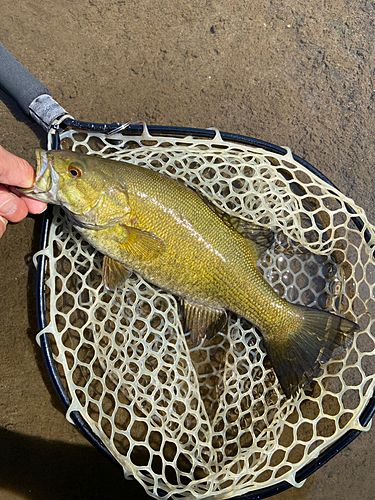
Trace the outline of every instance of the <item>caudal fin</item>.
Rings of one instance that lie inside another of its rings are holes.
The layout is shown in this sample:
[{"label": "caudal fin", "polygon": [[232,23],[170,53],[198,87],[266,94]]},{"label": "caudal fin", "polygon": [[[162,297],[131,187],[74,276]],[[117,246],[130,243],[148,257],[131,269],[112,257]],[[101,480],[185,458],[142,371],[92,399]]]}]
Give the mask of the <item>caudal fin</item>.
[{"label": "caudal fin", "polygon": [[285,395],[289,398],[294,395],[297,390],[316,376],[320,368],[320,364],[326,362],[333,357],[339,354],[352,345],[354,333],[358,328],[357,324],[344,318],[323,311],[302,306],[297,306],[298,314],[304,318],[302,326],[295,332],[281,342],[266,341],[266,349],[272,365]]}]

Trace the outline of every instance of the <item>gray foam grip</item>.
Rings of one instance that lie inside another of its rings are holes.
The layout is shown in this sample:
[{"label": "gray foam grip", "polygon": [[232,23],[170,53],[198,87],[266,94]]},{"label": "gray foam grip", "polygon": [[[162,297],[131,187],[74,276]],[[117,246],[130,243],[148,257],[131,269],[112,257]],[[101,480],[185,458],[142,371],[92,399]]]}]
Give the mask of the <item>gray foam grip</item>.
[{"label": "gray foam grip", "polygon": [[29,106],[35,98],[43,94],[51,95],[48,89],[31,74],[5,47],[0,42],[0,85],[6,93],[10,95],[17,103],[20,108],[28,115],[30,115]]}]

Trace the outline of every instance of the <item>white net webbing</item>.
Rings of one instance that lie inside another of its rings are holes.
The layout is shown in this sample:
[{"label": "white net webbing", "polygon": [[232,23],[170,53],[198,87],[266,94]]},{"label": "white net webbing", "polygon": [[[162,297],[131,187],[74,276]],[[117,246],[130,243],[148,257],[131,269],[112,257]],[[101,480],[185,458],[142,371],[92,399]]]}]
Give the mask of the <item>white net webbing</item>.
[{"label": "white net webbing", "polygon": [[[375,301],[374,297],[375,263],[370,246],[375,240],[374,231],[361,208],[294,160],[290,152],[285,155],[223,141],[218,132],[213,140],[187,138],[151,137],[145,127],[141,136],[111,135],[67,130],[61,136],[63,148],[136,163],[183,180],[204,193],[226,213],[272,227],[277,236],[276,242],[258,264],[264,275],[278,293],[290,301],[335,312],[357,322],[361,327],[350,350],[323,366],[319,377],[290,401],[284,397],[262,345],[261,337],[252,325],[232,314],[225,329],[209,342],[193,347],[183,332],[175,298],[146,282],[134,272],[125,289],[112,293],[103,288],[101,273],[102,259],[70,226],[59,209],[55,210],[47,248],[40,252],[48,257],[47,302],[50,322],[43,332],[50,334],[57,366],[72,400],[69,411],[78,411],[124,469],[125,477],[135,477],[152,497],[196,498],[207,497],[232,498],[284,480],[296,485],[295,473],[350,429],[362,429],[358,419],[373,391],[375,367]],[[366,223],[361,231],[355,225],[348,206]],[[365,239],[365,229],[371,239],[369,245]]]}]

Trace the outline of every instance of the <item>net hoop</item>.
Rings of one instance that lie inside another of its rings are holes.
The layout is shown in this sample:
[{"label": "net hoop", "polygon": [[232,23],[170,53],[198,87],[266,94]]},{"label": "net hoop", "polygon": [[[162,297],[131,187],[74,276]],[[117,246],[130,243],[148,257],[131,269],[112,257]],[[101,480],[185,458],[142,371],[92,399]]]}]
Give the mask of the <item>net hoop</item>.
[{"label": "net hoop", "polygon": [[[48,246],[48,241],[53,215],[50,208],[45,212],[42,234],[40,255],[37,260],[38,264],[38,292],[37,303],[39,328],[41,332],[40,341],[45,361],[55,389],[69,414],[71,419],[89,441],[119,467],[121,466],[100,438],[82,416],[80,411],[71,411],[71,399],[58,371],[52,350],[48,334],[42,332],[48,330],[46,295],[46,275],[48,263],[46,256],[43,252]],[[357,419],[357,428],[350,428],[318,456],[312,459],[295,473],[293,484],[289,481],[280,481],[270,486],[257,488],[255,491],[229,498],[249,500],[264,498],[274,495],[294,485],[302,485],[306,478],[322,466],[357,437],[362,430],[367,430],[375,410],[375,397],[367,397],[367,402]],[[60,145],[61,130],[72,129],[105,134],[113,137],[120,132],[118,124],[90,124],[69,118],[53,130],[50,136],[50,147],[57,149]],[[148,127],[147,132],[150,137],[156,136],[175,137],[190,137],[206,139],[213,139],[218,132],[214,130],[206,130],[168,127]],[[276,154],[287,155],[289,150],[261,141],[237,135],[220,133],[222,140],[230,143],[244,145],[262,149]],[[351,205],[345,202],[348,210],[353,216],[352,220],[359,232],[363,231],[364,240],[368,242],[372,240],[367,221],[353,209]],[[292,155],[293,160],[301,165],[328,185],[335,189],[334,185],[320,172],[298,156]],[[142,134],[145,126],[136,124],[125,127],[127,136],[138,136]]]}]

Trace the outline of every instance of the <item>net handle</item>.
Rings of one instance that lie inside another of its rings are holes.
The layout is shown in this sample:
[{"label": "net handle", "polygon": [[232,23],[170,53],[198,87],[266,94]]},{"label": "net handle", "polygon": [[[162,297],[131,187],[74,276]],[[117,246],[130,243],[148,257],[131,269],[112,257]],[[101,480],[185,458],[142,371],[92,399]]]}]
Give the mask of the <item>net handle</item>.
[{"label": "net handle", "polygon": [[17,104],[26,115],[32,118],[47,132],[56,120],[69,115],[53,98],[52,95],[45,85],[40,82],[0,43],[0,86]]}]

